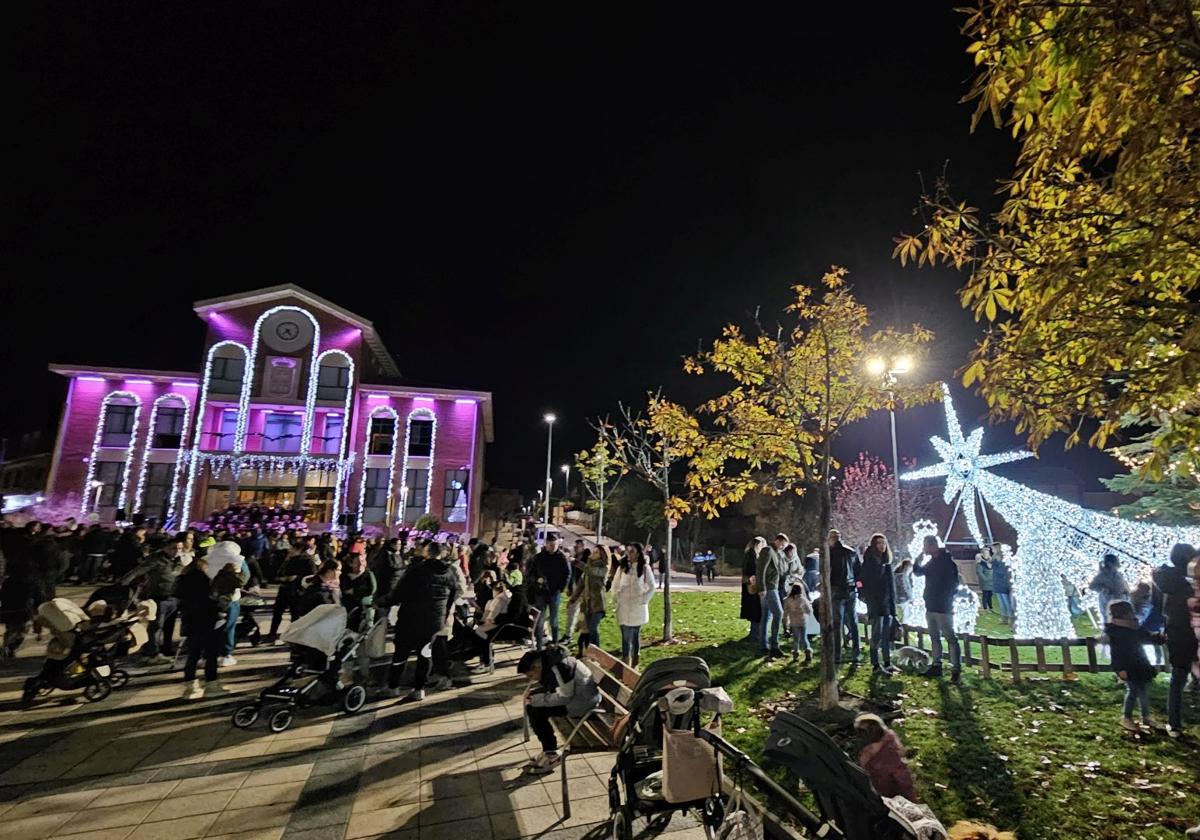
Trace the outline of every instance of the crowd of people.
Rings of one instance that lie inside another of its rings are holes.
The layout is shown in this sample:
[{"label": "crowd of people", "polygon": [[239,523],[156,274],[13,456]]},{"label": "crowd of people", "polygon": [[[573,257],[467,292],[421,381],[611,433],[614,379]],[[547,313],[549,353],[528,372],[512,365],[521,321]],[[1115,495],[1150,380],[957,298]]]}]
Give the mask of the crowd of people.
[{"label": "crowd of people", "polygon": [[[1121,725],[1131,732],[1151,725],[1147,688],[1158,673],[1160,646],[1165,644],[1170,675],[1166,730],[1171,738],[1183,734],[1182,708],[1184,687],[1200,673],[1196,655],[1200,630],[1200,586],[1197,582],[1200,552],[1188,544],[1175,544],[1167,562],[1154,570],[1150,579],[1131,588],[1114,553],[1105,556],[1087,590],[1095,596],[1114,671],[1127,688]],[[870,629],[869,663],[876,672],[897,672],[891,661],[902,608],[913,599],[913,576],[924,578],[923,598],[931,648],[925,677],[944,677],[944,653],[949,660],[951,681],[960,681],[963,657],[954,626],[955,599],[963,583],[957,562],[935,536],[926,537],[918,562],[894,558],[884,534],[874,534],[861,552],[845,544],[836,529],[828,533],[830,613],[835,639],[835,663],[860,661],[859,604],[863,604]],[[802,558],[784,533],[769,541],[759,536],[746,545],[740,617],[750,622],[749,638],[768,659],[782,656],[780,632],[791,632],[793,661],[812,662],[813,618],[820,604],[820,553],[815,549]],[[997,545],[983,548],[974,558],[982,608],[997,608],[1002,622],[1012,624],[1016,608],[1011,591],[1011,572]],[[1141,726],[1132,718],[1135,707],[1142,713]]]}]

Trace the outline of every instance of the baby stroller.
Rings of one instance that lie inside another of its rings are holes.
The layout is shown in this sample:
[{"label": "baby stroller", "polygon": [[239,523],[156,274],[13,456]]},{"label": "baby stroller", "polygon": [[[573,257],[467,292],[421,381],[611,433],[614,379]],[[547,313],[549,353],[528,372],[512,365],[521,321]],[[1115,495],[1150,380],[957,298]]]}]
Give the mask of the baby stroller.
[{"label": "baby stroller", "polygon": [[[646,668],[634,688],[628,704],[629,718],[620,727],[619,747],[609,782],[609,799],[613,840],[627,840],[633,836],[633,820],[639,816],[668,818],[673,811],[697,810],[710,837],[723,818],[716,754],[697,737],[699,732],[719,730],[720,715],[732,709],[724,690],[710,688],[709,668],[702,658],[682,656],[656,661]],[[702,718],[707,713],[710,719],[706,726]]]},{"label": "baby stroller", "polygon": [[25,680],[21,699],[27,704],[37,697],[47,696],[55,689],[67,691],[81,689],[87,701],[99,701],[108,696],[114,688],[121,688],[129,682],[129,673],[113,666],[118,658],[136,650],[146,641],[147,635],[143,622],[152,616],[155,606],[152,602],[133,614],[124,614],[110,620],[106,614],[107,606],[96,607],[101,602],[93,602],[94,618],[68,599],[56,598],[41,605],[38,610],[38,620],[50,629],[52,637],[47,648],[47,656],[40,673]]},{"label": "baby stroller", "polygon": [[231,722],[238,728],[249,728],[265,713],[270,731],[277,733],[285,731],[292,723],[295,710],[321,704],[340,706],[347,714],[358,713],[366,703],[366,686],[360,683],[348,684],[343,671],[353,668],[356,660],[383,655],[386,638],[386,617],[361,632],[348,629],[347,611],[339,605],[320,605],[289,626],[280,638],[291,647],[292,661],[284,675],[271,686],[263,690],[254,702],[237,707]]}]

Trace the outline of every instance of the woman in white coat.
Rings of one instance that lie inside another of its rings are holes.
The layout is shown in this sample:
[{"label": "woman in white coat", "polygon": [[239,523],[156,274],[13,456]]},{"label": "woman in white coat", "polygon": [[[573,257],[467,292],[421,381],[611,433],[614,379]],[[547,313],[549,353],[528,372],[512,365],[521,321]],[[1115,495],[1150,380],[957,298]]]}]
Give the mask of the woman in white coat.
[{"label": "woman in white coat", "polygon": [[618,623],[620,627],[622,639],[622,659],[636,669],[640,656],[640,628],[649,621],[649,610],[648,605],[656,590],[656,579],[641,544],[634,543],[629,545],[624,557],[620,560],[611,589]]}]

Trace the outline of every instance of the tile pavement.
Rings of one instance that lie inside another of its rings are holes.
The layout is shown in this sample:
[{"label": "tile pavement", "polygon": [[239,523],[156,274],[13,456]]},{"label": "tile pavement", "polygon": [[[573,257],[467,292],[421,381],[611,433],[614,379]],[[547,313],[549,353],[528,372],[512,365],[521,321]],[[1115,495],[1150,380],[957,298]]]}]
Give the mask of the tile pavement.
[{"label": "tile pavement", "polygon": [[[326,707],[301,711],[292,729],[275,736],[260,722],[251,732],[234,729],[228,719],[239,698],[250,697],[277,676],[287,656],[283,648],[238,648],[239,665],[221,671],[229,696],[187,703],[179,698],[183,686],[179,673],[163,669],[135,670],[130,685],[98,703],[87,703],[77,694],[56,693],[30,708],[19,708],[21,681],[39,666],[44,646],[30,639],[17,662],[0,665],[0,837],[4,840],[190,840],[209,837],[224,840],[515,840],[530,837],[570,840],[605,837],[608,833],[607,779],[612,757],[600,753],[572,757],[568,762],[573,817],[563,820],[558,775],[539,778],[523,775],[520,768],[538,749],[522,740],[520,680],[511,667],[516,653],[501,654],[498,672],[467,687],[431,694],[419,706],[372,702],[353,718]],[[677,840],[693,840],[703,835],[692,818],[681,816],[653,832]],[[84,594],[68,588],[67,598]]]}]

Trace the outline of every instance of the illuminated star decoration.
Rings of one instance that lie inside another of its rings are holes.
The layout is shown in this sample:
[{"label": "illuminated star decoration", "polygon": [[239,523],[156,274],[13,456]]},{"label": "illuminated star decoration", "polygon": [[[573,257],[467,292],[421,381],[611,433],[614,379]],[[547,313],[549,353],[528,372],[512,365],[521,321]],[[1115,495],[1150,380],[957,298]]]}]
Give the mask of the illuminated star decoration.
[{"label": "illuminated star decoration", "polygon": [[942,460],[938,464],[903,474],[902,481],[947,476],[944,497],[947,503],[958,494],[966,523],[977,543],[985,543],[975,515],[975,500],[988,503],[1016,532],[1017,550],[1010,562],[1016,608],[1016,636],[1026,638],[1063,638],[1075,635],[1063,588],[1063,579],[1085,590],[1105,553],[1117,554],[1130,585],[1148,578],[1152,569],[1166,562],[1173,543],[1200,544],[1200,528],[1167,527],[1129,520],[1090,510],[994,474],[987,468],[1029,457],[1031,453],[1019,451],[994,455],[981,455],[982,428],[963,438],[947,386],[942,385],[949,441],[935,436],[930,440]]}]

